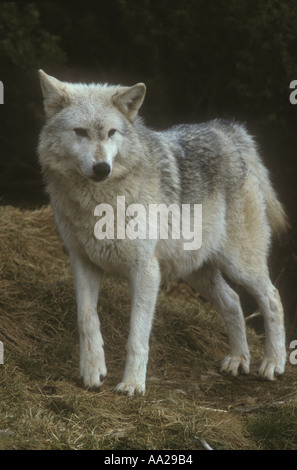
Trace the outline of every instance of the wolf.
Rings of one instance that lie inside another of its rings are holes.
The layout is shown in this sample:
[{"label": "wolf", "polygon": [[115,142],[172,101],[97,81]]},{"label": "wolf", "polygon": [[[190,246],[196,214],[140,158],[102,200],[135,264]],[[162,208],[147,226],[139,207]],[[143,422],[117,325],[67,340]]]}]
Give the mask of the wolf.
[{"label": "wolf", "polygon": [[[235,283],[245,288],[255,299],[264,317],[265,339],[264,357],[259,369],[260,377],[271,381],[284,372],[286,359],[285,333],[283,308],[278,291],[271,282],[267,262],[273,233],[280,235],[287,227],[287,217],[272,185],[268,171],[262,162],[255,142],[242,124],[232,121],[216,119],[206,123],[178,125],[166,130],[159,131],[148,128],[138,113],[146,93],[146,86],[141,82],[133,86],[75,83],[61,81],[39,70],[46,120],[40,134],[38,149],[39,159],[58,230],[69,254],[76,292],[78,325],[80,342],[80,372],[85,387],[100,387],[107,373],[103,341],[97,309],[100,284],[104,274],[127,278],[131,300],[130,328],[126,346],[126,361],[122,381],[115,387],[115,391],[131,395],[145,392],[150,333],[159,289],[170,281],[182,279],[211,302],[224,319],[229,339],[230,351],[221,364],[221,371],[231,375],[248,374],[250,369],[250,355],[246,335],[245,322],[238,294],[231,286]],[[118,196],[124,196],[127,204],[141,203],[147,212],[150,204],[202,204],[202,244],[198,250],[184,250],[183,238],[153,239],[106,238],[99,240],[94,235],[95,216],[94,209],[100,203],[107,203],[115,210]]]}]

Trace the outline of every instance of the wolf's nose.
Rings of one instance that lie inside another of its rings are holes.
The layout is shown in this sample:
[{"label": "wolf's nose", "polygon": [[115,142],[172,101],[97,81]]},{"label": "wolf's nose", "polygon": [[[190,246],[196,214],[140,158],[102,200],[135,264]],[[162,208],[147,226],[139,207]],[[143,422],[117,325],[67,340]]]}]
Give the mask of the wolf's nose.
[{"label": "wolf's nose", "polygon": [[109,174],[111,170],[110,166],[109,164],[105,162],[100,162],[102,163],[98,163],[93,166],[93,171],[94,175],[93,179],[97,181],[100,181],[106,178]]}]

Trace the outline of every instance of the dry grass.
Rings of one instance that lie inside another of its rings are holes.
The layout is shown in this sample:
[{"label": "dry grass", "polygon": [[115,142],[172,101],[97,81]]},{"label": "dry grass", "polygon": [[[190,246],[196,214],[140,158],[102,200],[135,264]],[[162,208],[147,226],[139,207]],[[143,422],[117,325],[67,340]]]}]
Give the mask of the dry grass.
[{"label": "dry grass", "polygon": [[228,349],[225,329],[218,315],[183,286],[168,294],[160,293],[151,340],[151,347],[146,396],[129,398],[114,394],[112,389],[120,381],[124,365],[130,306],[125,283],[106,277],[102,290],[99,306],[99,311],[105,345],[108,376],[100,391],[83,390],[78,375],[78,338],[76,324],[75,301],[68,259],[62,247],[53,222],[51,209],[47,207],[34,211],[23,211],[10,207],[1,207],[0,213],[0,339],[4,343],[5,364],[0,366],[0,449],[202,449],[200,438],[216,449],[236,449],[297,448],[296,405],[296,369],[289,365],[287,375],[274,383],[260,382],[255,373],[262,353],[263,341],[250,329],[248,333],[254,359],[252,374],[248,377],[229,378],[218,374],[218,367]]}]

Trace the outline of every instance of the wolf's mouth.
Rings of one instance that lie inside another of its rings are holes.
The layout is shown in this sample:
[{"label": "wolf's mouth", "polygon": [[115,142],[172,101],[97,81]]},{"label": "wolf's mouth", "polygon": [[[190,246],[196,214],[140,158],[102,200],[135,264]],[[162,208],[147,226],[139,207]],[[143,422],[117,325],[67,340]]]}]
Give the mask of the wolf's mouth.
[{"label": "wolf's mouth", "polygon": [[103,177],[96,176],[92,176],[91,179],[95,182],[101,182],[105,180],[107,180],[109,175],[105,176],[101,176]]}]

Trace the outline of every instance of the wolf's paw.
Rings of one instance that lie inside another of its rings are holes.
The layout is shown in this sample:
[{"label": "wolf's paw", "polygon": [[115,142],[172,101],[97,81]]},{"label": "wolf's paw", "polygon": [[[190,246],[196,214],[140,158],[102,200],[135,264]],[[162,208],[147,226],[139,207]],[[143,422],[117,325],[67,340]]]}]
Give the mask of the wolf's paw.
[{"label": "wolf's paw", "polygon": [[101,386],[107,373],[106,367],[104,362],[101,364],[99,361],[96,365],[95,363],[90,361],[81,361],[80,368],[80,374],[82,378],[85,388],[97,388]]},{"label": "wolf's paw", "polygon": [[115,387],[114,392],[124,394],[128,396],[132,396],[136,394],[139,394],[144,395],[145,393],[145,386],[143,385],[121,382]]},{"label": "wolf's paw", "polygon": [[225,373],[233,376],[237,376],[240,373],[245,374],[249,374],[249,359],[247,355],[244,354],[236,356],[234,355],[228,355],[222,362],[220,371],[221,373]]},{"label": "wolf's paw", "polygon": [[284,373],[285,367],[284,361],[275,360],[271,358],[267,357],[265,358],[264,358],[262,363],[259,369],[259,374],[261,378],[272,381],[276,379],[274,378],[281,375]]},{"label": "wolf's paw", "polygon": [[106,375],[106,369],[102,371],[102,370],[95,367],[88,367],[81,376],[84,384],[84,387],[89,388],[99,388],[102,384]]}]

